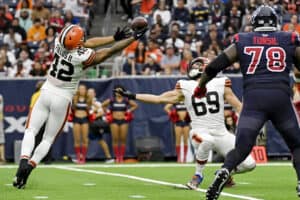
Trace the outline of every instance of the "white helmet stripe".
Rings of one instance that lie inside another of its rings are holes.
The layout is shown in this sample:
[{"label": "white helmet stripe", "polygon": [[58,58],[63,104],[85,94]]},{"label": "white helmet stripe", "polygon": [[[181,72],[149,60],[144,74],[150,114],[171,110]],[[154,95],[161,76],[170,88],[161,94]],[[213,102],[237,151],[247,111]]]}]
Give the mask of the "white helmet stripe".
[{"label": "white helmet stripe", "polygon": [[71,28],[75,26],[76,25],[71,25],[65,28],[64,29],[61,34],[60,41],[60,42],[64,47],[64,42],[66,34],[68,33]]}]

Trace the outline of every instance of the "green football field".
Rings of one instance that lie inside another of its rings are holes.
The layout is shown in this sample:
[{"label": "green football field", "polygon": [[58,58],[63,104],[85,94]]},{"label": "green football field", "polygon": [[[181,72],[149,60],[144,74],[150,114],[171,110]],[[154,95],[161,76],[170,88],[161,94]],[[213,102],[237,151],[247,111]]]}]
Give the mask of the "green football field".
[{"label": "green football field", "polygon": [[[11,186],[11,182],[16,170],[16,165],[6,165],[0,166],[0,200],[29,200],[38,199],[61,200],[132,200],[136,199],[155,200],[198,200],[205,199],[204,191],[211,182],[215,171],[220,165],[210,164],[206,167],[204,181],[198,191],[192,191],[179,188],[181,184],[185,184],[190,179],[194,172],[194,164],[156,163],[132,164],[115,165],[99,164],[75,165],[68,164],[40,166],[34,170],[24,190],[18,190]],[[258,165],[254,171],[245,174],[235,175],[234,178],[236,185],[231,188],[225,188],[224,193],[219,199],[230,200],[228,199],[269,200],[288,200],[299,199],[296,195],[296,178],[295,173],[290,163],[272,163],[265,165]]]}]

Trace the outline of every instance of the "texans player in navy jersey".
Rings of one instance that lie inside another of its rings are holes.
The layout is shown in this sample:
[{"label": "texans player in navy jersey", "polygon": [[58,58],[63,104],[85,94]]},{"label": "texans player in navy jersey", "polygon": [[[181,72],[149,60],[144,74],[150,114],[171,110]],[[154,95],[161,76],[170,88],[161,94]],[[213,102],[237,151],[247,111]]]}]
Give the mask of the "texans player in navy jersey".
[{"label": "texans player in navy jersey", "polygon": [[221,169],[217,171],[214,181],[209,187],[206,193],[206,200],[217,200],[228,178],[235,167],[245,159],[250,152],[255,143],[256,138],[261,128],[266,121],[269,119],[280,133],[290,149],[293,159],[293,165],[296,171],[298,180],[297,193],[300,198],[300,130],[295,110],[291,100],[291,90],[289,74],[294,63],[296,68],[300,69],[300,37],[295,33],[277,31],[277,16],[274,10],[270,6],[264,5],[260,5],[252,15],[251,22],[253,26],[254,32],[246,33],[239,33],[234,36],[233,43],[221,54],[208,65],[201,77],[198,87],[194,88],[194,97],[202,98],[206,92],[206,84],[222,70],[236,61],[240,62],[241,69],[243,76],[243,106],[238,125],[235,148],[227,154],[225,161]]}]

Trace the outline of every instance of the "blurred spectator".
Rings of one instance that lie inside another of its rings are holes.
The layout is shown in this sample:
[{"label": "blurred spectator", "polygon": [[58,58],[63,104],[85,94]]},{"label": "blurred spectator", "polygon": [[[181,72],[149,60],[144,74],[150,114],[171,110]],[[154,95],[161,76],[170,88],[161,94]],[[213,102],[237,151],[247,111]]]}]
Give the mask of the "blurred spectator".
[{"label": "blurred spectator", "polygon": [[[153,23],[155,24],[159,21],[156,19],[160,18],[163,26],[165,26],[169,24],[171,20],[171,13],[170,11],[166,9],[166,4],[165,0],[160,0],[158,4],[158,8],[154,11],[153,16]],[[158,17],[159,16],[161,17]]]},{"label": "blurred spectator", "polygon": [[190,49],[190,50],[195,51],[196,51],[196,43],[197,39],[195,38],[193,38],[193,34],[189,31],[185,33],[184,38],[184,45],[188,44]]},{"label": "blurred spectator", "polygon": [[19,23],[22,28],[27,32],[28,32],[28,30],[32,27],[33,23],[33,22],[28,11],[28,10],[25,9],[20,11]]},{"label": "blurred spectator", "polygon": [[23,51],[22,49],[19,55],[19,60],[22,62],[24,70],[27,76],[32,68],[33,62],[34,64],[33,60],[31,60],[29,56],[29,52],[23,49]]},{"label": "blurred spectator", "polygon": [[185,75],[187,73],[187,69],[189,64],[193,58],[192,56],[192,52],[188,49],[184,49],[183,52],[183,57],[180,62],[180,74]]},{"label": "blurred spectator", "polygon": [[179,74],[180,56],[176,55],[175,52],[174,48],[172,44],[167,44],[166,47],[165,54],[164,54],[160,63],[161,67],[164,71],[165,74],[168,75],[175,74]]},{"label": "blurred spectator", "polygon": [[9,51],[9,47],[7,43],[3,43],[2,47],[1,45],[0,48],[0,52],[1,56],[0,60],[3,59],[4,63],[5,66],[11,68],[14,64],[15,66],[17,59],[16,61],[15,53],[10,50]]},{"label": "blurred spectator", "polygon": [[232,133],[233,134],[235,134],[236,126],[235,122],[234,121],[232,116],[226,116],[225,119],[225,125],[228,131]]},{"label": "blurred spectator", "polygon": [[230,0],[228,4],[226,4],[225,11],[226,21],[224,25],[224,28],[227,29],[227,27],[231,25],[235,27],[236,30],[239,30],[242,25],[242,21],[243,17],[245,14],[245,9],[241,2],[242,1],[236,0]]},{"label": "blurred spectator", "polygon": [[151,30],[150,31],[149,38],[147,39],[156,40],[159,44],[163,44],[168,36],[168,28],[167,26],[163,26],[159,23],[157,23],[153,25]]},{"label": "blurred spectator", "polygon": [[32,4],[32,0],[20,0],[17,5],[16,11],[15,13],[15,17],[18,18],[21,16],[21,12],[26,10],[29,14],[30,19],[31,18],[31,14],[33,6]]},{"label": "blurred spectator", "polygon": [[233,36],[236,34],[237,30],[235,30],[235,27],[231,26],[230,25],[227,29],[227,33],[226,33],[224,38],[223,41],[223,47],[225,48],[229,46],[231,44]]},{"label": "blurred spectator", "polygon": [[[104,101],[102,105],[106,113],[106,119],[110,125],[110,129],[112,134],[113,148],[115,157],[117,163],[123,163],[126,150],[127,136],[128,132],[129,124],[133,119],[133,111],[139,107],[135,101],[128,99],[113,91],[113,96],[108,99]],[[125,91],[126,89],[120,85],[116,85],[113,89],[121,90]]]},{"label": "blurred spectator", "polygon": [[51,0],[52,4],[52,7],[56,9],[61,11],[63,9],[64,5],[63,0]]},{"label": "blurred spectator", "polygon": [[0,33],[6,33],[8,32],[8,28],[11,24],[11,20],[5,15],[6,10],[4,6],[0,6]]},{"label": "blurred spectator", "polygon": [[49,26],[51,26],[55,28],[55,32],[60,33],[62,29],[64,26],[64,21],[61,15],[61,14],[60,10],[54,10],[50,18]]},{"label": "blurred spectator", "polygon": [[85,27],[86,31],[88,31],[88,16],[89,18],[87,11],[86,13],[85,7],[88,2],[87,2],[83,0],[63,0],[64,4],[65,5],[64,10],[71,10],[74,16],[79,18],[80,20],[81,18],[81,26]]},{"label": "blurred spectator", "polygon": [[39,42],[45,39],[46,37],[46,31],[45,26],[43,26],[40,19],[38,18],[34,20],[34,23],[32,27],[28,30],[27,35],[27,41],[30,42]]},{"label": "blurred spectator", "polygon": [[79,24],[80,22],[79,18],[75,17],[73,14],[72,10],[65,10],[65,14],[63,20],[64,18],[64,23],[65,25],[70,24]]},{"label": "blurred spectator", "polygon": [[8,46],[9,50],[15,53],[15,49],[18,48],[22,41],[22,37],[19,33],[15,32],[13,27],[12,26],[8,28],[8,33],[4,35],[3,42],[7,44],[8,44]]},{"label": "blurred spectator", "polygon": [[152,53],[156,55],[156,62],[160,63],[162,56],[162,51],[160,49],[156,40],[149,40],[147,44],[146,52],[145,55],[146,57],[150,55]]},{"label": "blurred spectator", "polygon": [[14,18],[12,22],[12,26],[15,32],[20,34],[22,38],[22,41],[26,41],[27,37],[27,35],[26,30],[22,27],[20,26],[19,22],[19,18]]},{"label": "blurred spectator", "polygon": [[114,60],[112,68],[112,76],[120,76],[120,75],[122,71],[121,67],[122,67],[126,59],[128,54],[130,53],[134,53],[137,47],[138,43],[138,41],[135,41],[133,42],[123,50],[121,55],[114,58]]},{"label": "blurred spectator", "polygon": [[166,41],[167,44],[172,44],[175,48],[176,46],[176,49],[180,51],[181,50],[182,50],[184,46],[184,42],[183,41],[179,36],[179,32],[180,28],[178,24],[179,23],[174,23],[171,25],[170,34],[170,39],[169,37]]},{"label": "blurred spectator", "polygon": [[45,71],[42,67],[42,64],[38,62],[34,62],[33,67],[32,65],[32,69],[29,74],[31,75],[29,76],[35,76],[33,77],[38,76],[39,76],[41,77],[46,75],[46,69]]},{"label": "blurred spectator", "polygon": [[180,21],[186,24],[186,23],[190,22],[191,18],[190,19],[190,14],[188,8],[185,7],[185,3],[184,0],[179,0],[177,1],[177,5],[174,9],[173,7],[172,18],[172,20],[175,21]]},{"label": "blurred spectator", "polygon": [[44,41],[40,43],[40,46],[36,52],[34,56],[34,60],[35,62],[39,62],[42,66],[43,70],[48,70],[50,67],[53,56],[52,51],[51,53],[48,49],[48,46],[46,42]]},{"label": "blurred spectator", "polygon": [[127,58],[125,62],[122,67],[122,75],[136,75],[137,73],[136,66],[135,57],[134,53],[129,53],[127,56]]},{"label": "blurred spectator", "polygon": [[44,7],[44,0],[36,0],[32,11],[31,17],[34,22],[36,19],[40,19],[42,24],[45,26],[47,26],[51,16],[50,10],[49,9]]},{"label": "blurred spectator", "polygon": [[25,77],[29,74],[26,74],[26,70],[24,68],[23,62],[20,60],[18,60],[16,66],[14,68],[12,75],[12,77]]},{"label": "blurred spectator", "polygon": [[131,20],[133,17],[132,5],[131,0],[120,0],[121,8],[122,6],[124,13],[127,15],[122,16],[121,19],[123,20],[127,20],[127,19]]},{"label": "blurred spectator", "polygon": [[192,8],[191,17],[192,15],[192,21],[196,23],[207,23],[208,21],[209,12],[209,8],[204,5],[204,0],[196,0],[196,6]]},{"label": "blurred spectator", "polygon": [[56,29],[54,27],[50,26],[46,29],[46,39],[44,41],[47,45],[48,46],[47,51],[51,52],[52,53],[53,53],[54,47],[54,42],[56,34]]},{"label": "blurred spectator", "polygon": [[141,73],[144,63],[145,65],[146,51],[146,47],[144,42],[139,40],[138,45],[135,51],[135,60],[137,72],[139,74]]},{"label": "blurred spectator", "polygon": [[148,55],[147,55],[145,64],[144,65],[142,70],[142,74],[145,75],[150,75],[159,74],[162,70],[160,66],[157,61],[157,57],[156,54],[152,53]]},{"label": "blurred spectator", "polygon": [[152,20],[151,16],[153,13],[153,9],[156,4],[156,0],[141,0],[140,9],[140,14],[142,14],[147,19],[149,24],[151,25],[152,24]]},{"label": "blurred spectator", "polygon": [[3,52],[0,51],[0,78],[7,77],[8,75],[8,67],[4,64],[6,64],[5,54],[4,56]]},{"label": "blurred spectator", "polygon": [[222,48],[222,42],[220,38],[219,40],[218,33],[215,26],[212,26],[212,28],[210,28],[208,35],[208,37],[203,41],[203,45],[202,50],[205,51],[208,49],[212,48],[216,51],[219,52]]},{"label": "blurred spectator", "polygon": [[300,33],[300,24],[298,22],[298,16],[295,14],[294,14],[291,16],[290,23],[287,23],[283,25],[282,30],[285,31],[292,31],[290,30],[296,31],[299,35]]},{"label": "blurred spectator", "polygon": [[0,93],[0,164],[3,164],[5,161],[5,140],[4,123],[4,114],[3,109],[4,111],[4,102],[3,97]]},{"label": "blurred spectator", "polygon": [[7,19],[11,22],[13,20],[14,16],[11,11],[12,10],[13,12],[12,8],[11,10],[8,4],[3,4],[5,11],[5,15]]},{"label": "blurred spectator", "polygon": [[221,3],[219,2],[220,3],[215,3],[212,5],[212,9],[209,16],[209,24],[215,24],[219,27],[224,25],[223,24],[225,23],[225,17],[224,12],[223,12],[221,7]]}]

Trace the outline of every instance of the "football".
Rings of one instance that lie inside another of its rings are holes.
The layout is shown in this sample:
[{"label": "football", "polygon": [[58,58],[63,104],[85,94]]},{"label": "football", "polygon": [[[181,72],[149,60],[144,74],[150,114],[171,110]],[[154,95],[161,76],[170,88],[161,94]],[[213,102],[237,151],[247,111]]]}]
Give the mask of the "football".
[{"label": "football", "polygon": [[148,24],[147,19],[141,16],[134,18],[131,23],[131,26],[132,30],[140,30],[148,26]]}]

